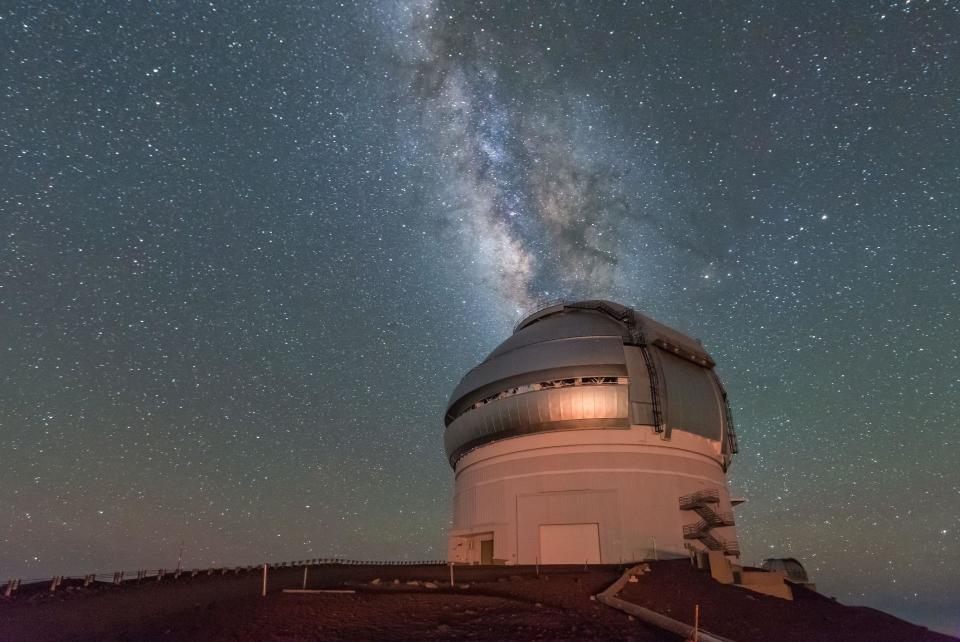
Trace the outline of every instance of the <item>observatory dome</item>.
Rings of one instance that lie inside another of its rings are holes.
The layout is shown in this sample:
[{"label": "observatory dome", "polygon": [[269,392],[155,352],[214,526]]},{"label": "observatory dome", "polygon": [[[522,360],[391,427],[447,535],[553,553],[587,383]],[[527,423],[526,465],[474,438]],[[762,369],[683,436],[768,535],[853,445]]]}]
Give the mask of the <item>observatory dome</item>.
[{"label": "observatory dome", "polygon": [[699,342],[625,306],[608,301],[590,300],[545,306],[517,323],[513,334],[463,377],[452,393],[445,412],[444,446],[455,476],[452,528],[449,535],[449,559],[454,562],[489,564],[615,563],[654,557],[683,556],[703,549],[738,556],[732,509],[725,474],[737,446],[724,390],[714,371],[714,361]]},{"label": "observatory dome", "polygon": [[512,335],[463,378],[452,394],[445,414],[445,448],[452,465],[469,450],[493,441],[544,431],[575,430],[583,428],[629,429],[631,425],[648,425],[670,437],[673,430],[682,430],[717,442],[725,468],[736,445],[724,390],[714,371],[715,364],[700,342],[629,308],[609,301],[595,300],[547,306],[519,321]]}]

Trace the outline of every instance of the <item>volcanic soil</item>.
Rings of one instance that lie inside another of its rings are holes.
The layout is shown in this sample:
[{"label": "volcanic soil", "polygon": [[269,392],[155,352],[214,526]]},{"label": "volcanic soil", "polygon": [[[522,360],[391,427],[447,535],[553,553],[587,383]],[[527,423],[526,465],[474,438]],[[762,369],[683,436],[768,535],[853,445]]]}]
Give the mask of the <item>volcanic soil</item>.
[{"label": "volcanic soil", "polygon": [[[26,587],[12,598],[0,600],[0,640],[232,640],[239,641],[284,640],[599,640],[676,641],[680,639],[590,599],[620,577],[620,567],[542,567],[538,576],[533,567],[457,567],[455,587],[450,587],[447,568],[436,566],[355,566],[327,565],[309,567],[308,587],[348,589],[356,593],[293,594],[281,589],[302,587],[302,567],[271,569],[267,597],[260,597],[261,579],[258,571],[126,582],[120,586],[98,584],[85,588],[69,583],[52,595],[44,586]],[[694,604],[700,604],[703,627],[738,642],[777,640],[917,640],[935,642],[958,642],[874,610],[844,606],[814,593],[804,591],[794,603],[715,583],[706,573],[694,571],[686,560],[650,563],[651,571],[626,586],[620,597],[683,621],[691,621]]]},{"label": "volcanic soil", "polygon": [[326,565],[309,568],[308,588],[344,588],[357,591],[353,594],[283,594],[282,588],[301,588],[303,568],[270,569],[267,597],[260,597],[261,579],[259,572],[181,578],[159,582],[148,580],[116,586],[66,587],[53,594],[40,586],[0,605],[0,640],[225,640],[248,641],[277,640],[433,640],[457,638],[469,640],[598,640],[675,641],[676,637],[628,620],[626,615],[590,599],[621,576],[619,567],[553,567],[538,576],[531,567],[465,567],[456,569],[457,588],[450,588],[448,568],[435,566],[352,566]]},{"label": "volcanic soil", "polygon": [[697,572],[686,559],[650,563],[651,573],[639,576],[637,583],[628,583],[618,597],[692,625],[695,605],[700,606],[700,626],[711,633],[740,642],[837,642],[957,642],[957,638],[939,634],[871,608],[846,606],[830,598],[796,585],[793,589],[794,601],[788,601],[733,586],[721,585],[712,579],[709,572]]}]

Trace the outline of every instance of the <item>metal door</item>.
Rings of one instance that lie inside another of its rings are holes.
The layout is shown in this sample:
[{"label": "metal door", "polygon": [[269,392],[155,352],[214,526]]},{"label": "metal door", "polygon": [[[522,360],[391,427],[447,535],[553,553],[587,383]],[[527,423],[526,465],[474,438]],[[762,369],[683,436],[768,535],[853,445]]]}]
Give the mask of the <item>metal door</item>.
[{"label": "metal door", "polygon": [[494,543],[492,539],[490,540],[481,540],[481,564],[486,565],[493,565],[493,553],[494,549],[493,545]]}]

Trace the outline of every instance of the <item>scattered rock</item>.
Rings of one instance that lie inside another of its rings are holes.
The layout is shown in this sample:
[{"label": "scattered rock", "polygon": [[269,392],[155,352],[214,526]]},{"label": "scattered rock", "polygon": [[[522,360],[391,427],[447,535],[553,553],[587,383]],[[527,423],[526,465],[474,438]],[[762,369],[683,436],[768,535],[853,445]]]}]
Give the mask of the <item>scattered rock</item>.
[{"label": "scattered rock", "polygon": [[435,589],[439,587],[436,583],[428,581],[423,584],[424,587],[430,589]]},{"label": "scattered rock", "polygon": [[537,602],[536,604],[535,602],[535,607],[541,608],[543,605],[541,603]]},{"label": "scattered rock", "polygon": [[470,584],[464,583],[462,584],[457,584],[458,588],[463,589],[468,589],[470,588]]},{"label": "scattered rock", "polygon": [[509,576],[509,581],[520,581],[524,579],[524,578],[518,575],[513,575]]},{"label": "scattered rock", "polygon": [[369,583],[372,585],[379,585],[381,582],[380,578],[375,578]]},{"label": "scattered rock", "polygon": [[411,580],[406,582],[406,585],[411,586],[420,586],[422,582],[415,580]]},{"label": "scattered rock", "polygon": [[637,576],[633,575],[632,575],[628,578],[628,582],[631,583],[636,583],[639,581],[638,580]]},{"label": "scattered rock", "polygon": [[596,596],[591,594],[589,599],[592,601],[596,601]]},{"label": "scattered rock", "polygon": [[635,621],[635,620],[634,616],[630,615],[627,616],[628,621],[632,621],[631,622]]},{"label": "scattered rock", "polygon": [[394,585],[398,585],[400,584],[400,580],[398,579],[394,579],[393,582]]},{"label": "scattered rock", "polygon": [[444,633],[449,631],[450,630],[450,626],[446,624],[442,624],[438,626],[436,630],[439,632]]}]

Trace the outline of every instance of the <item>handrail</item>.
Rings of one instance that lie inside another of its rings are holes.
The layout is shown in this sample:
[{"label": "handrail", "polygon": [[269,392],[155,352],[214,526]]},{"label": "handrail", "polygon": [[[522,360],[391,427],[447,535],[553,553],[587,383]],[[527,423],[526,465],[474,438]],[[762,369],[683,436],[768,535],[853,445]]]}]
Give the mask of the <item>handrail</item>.
[{"label": "handrail", "polygon": [[516,333],[522,324],[531,317],[549,308],[561,305],[565,305],[569,302],[562,298],[558,298],[554,299],[547,299],[539,301],[516,322],[513,327],[512,332]]},{"label": "handrail", "polygon": [[696,505],[706,503],[719,503],[719,490],[715,489],[706,489],[679,497],[679,505],[681,510],[692,510]]},{"label": "handrail", "polygon": [[702,520],[701,521],[683,526],[683,534],[685,539],[696,539],[703,534],[704,534],[709,530],[709,526],[706,521]]},{"label": "handrail", "polygon": [[717,513],[707,510],[697,513],[712,527],[716,527],[731,526],[735,524],[733,513],[729,512]]}]

